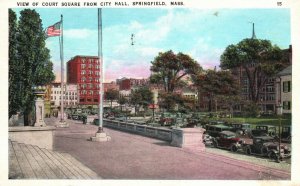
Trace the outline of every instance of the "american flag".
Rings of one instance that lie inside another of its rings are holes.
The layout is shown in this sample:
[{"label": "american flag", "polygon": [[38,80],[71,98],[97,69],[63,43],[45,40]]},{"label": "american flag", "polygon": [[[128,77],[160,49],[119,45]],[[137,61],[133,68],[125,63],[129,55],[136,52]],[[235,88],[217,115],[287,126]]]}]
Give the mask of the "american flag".
[{"label": "american flag", "polygon": [[60,28],[61,22],[58,22],[54,24],[55,25],[49,26],[46,30],[46,35],[47,37],[60,36],[61,32]]}]

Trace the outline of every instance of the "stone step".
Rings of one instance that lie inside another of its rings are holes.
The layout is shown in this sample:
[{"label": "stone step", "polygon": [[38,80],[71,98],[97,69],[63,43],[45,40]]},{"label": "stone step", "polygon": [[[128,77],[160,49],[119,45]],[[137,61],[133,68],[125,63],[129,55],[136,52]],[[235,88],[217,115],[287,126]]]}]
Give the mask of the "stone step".
[{"label": "stone step", "polygon": [[12,179],[100,179],[96,173],[84,165],[76,159],[70,155],[66,153],[61,153],[31,145],[15,142],[9,141],[9,178]]}]

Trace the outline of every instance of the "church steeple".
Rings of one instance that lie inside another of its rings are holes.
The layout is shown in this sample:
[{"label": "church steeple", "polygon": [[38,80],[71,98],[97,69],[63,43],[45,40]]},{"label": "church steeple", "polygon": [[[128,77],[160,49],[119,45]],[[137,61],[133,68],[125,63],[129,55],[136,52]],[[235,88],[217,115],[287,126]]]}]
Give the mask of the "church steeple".
[{"label": "church steeple", "polygon": [[254,23],[252,23],[253,27],[251,40],[252,39],[257,39],[255,33]]}]

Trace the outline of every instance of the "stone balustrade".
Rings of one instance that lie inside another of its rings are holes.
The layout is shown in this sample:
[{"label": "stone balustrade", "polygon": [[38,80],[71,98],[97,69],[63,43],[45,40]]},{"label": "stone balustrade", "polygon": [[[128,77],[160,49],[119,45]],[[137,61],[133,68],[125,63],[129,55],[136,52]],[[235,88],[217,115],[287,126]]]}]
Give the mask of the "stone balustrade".
[{"label": "stone balustrade", "polygon": [[172,141],[172,130],[168,129],[163,129],[149,126],[136,124],[112,120],[104,119],[104,121],[103,123],[105,127],[108,127],[124,131],[139,134],[145,136],[147,136],[170,142]]}]

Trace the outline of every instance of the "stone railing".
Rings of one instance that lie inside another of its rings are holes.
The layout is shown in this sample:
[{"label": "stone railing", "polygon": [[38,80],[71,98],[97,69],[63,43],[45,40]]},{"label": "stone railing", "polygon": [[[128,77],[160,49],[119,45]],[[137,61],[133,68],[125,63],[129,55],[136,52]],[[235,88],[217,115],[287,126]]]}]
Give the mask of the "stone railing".
[{"label": "stone railing", "polygon": [[132,123],[123,122],[119,121],[111,120],[104,119],[104,126],[107,127],[114,128],[120,130],[134,133],[139,134],[145,136],[147,136],[170,142],[172,141],[172,130],[168,129],[163,129],[149,126],[136,124]]}]

